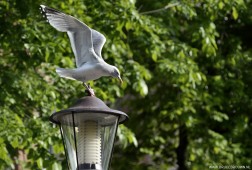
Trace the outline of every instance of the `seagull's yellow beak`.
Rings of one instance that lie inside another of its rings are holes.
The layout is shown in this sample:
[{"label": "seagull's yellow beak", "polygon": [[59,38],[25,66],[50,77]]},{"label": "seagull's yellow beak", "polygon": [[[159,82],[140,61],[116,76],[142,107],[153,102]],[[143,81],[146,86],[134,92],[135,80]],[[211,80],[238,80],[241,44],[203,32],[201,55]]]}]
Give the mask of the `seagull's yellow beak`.
[{"label": "seagull's yellow beak", "polygon": [[123,81],[119,75],[118,79],[119,79],[121,84],[123,84]]}]

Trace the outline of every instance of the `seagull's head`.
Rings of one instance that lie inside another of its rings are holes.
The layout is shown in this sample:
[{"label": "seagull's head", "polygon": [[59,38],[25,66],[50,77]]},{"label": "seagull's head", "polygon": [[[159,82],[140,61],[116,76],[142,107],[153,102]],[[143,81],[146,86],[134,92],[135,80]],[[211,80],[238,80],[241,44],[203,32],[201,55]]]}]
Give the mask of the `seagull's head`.
[{"label": "seagull's head", "polygon": [[123,82],[120,75],[120,71],[114,66],[113,65],[113,70],[111,76],[119,79],[122,85]]}]

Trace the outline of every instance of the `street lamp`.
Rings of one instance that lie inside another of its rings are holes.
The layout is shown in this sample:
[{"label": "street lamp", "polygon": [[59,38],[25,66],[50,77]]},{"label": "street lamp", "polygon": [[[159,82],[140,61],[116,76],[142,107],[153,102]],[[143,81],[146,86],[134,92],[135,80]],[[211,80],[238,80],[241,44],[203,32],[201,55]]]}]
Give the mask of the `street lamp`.
[{"label": "street lamp", "polygon": [[74,104],[70,107],[64,110],[51,114],[50,121],[59,125],[62,137],[69,168],[71,170],[87,170],[91,169],[96,170],[107,170],[109,166],[115,137],[118,125],[128,119],[128,115],[123,112],[116,110],[110,109],[103,101],[98,98],[94,96],[87,96],[80,99]]}]

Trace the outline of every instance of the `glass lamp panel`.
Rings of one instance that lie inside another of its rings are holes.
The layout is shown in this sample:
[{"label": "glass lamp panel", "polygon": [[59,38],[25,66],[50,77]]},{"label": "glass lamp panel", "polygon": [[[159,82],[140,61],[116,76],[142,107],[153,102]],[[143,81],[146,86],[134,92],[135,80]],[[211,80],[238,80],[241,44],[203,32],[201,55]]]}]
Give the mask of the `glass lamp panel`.
[{"label": "glass lamp panel", "polygon": [[119,117],[114,115],[101,113],[74,113],[74,121],[75,129],[78,160],[77,161],[79,170],[87,169],[106,170],[108,169],[110,159],[113,146],[114,138],[116,130]]},{"label": "glass lamp panel", "polygon": [[116,119],[116,121],[108,126],[103,126],[102,129],[102,137],[101,135],[102,141],[102,166],[104,170],[107,170],[109,167],[109,165],[112,153],[114,141],[115,136],[118,124],[118,119]]},{"label": "glass lamp panel", "polygon": [[76,170],[77,166],[76,152],[75,141],[74,130],[72,124],[73,126],[73,118],[72,114],[68,114],[61,117],[61,127],[62,137],[64,142],[66,154],[67,159],[70,170]]}]

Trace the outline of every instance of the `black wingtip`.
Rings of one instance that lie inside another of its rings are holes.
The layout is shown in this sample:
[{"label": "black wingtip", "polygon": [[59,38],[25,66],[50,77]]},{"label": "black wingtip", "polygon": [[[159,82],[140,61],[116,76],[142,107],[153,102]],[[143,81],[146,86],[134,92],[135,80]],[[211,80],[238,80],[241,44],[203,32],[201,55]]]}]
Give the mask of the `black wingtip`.
[{"label": "black wingtip", "polygon": [[46,21],[49,22],[48,18],[47,17],[48,14],[65,14],[55,9],[48,7],[44,5],[40,5],[40,7],[39,8],[41,13],[44,18],[46,18]]},{"label": "black wingtip", "polygon": [[40,5],[40,8],[41,12],[46,14],[47,13],[56,14],[63,13],[59,11],[50,7],[44,5]]},{"label": "black wingtip", "polygon": [[45,10],[46,6],[42,5],[41,4],[39,8],[42,15],[42,16],[46,18],[46,11]]}]

